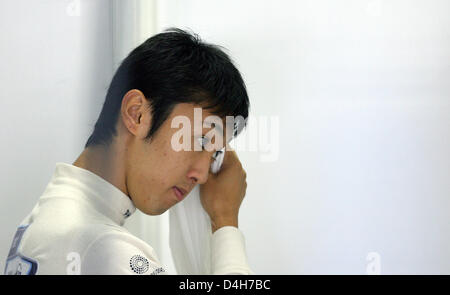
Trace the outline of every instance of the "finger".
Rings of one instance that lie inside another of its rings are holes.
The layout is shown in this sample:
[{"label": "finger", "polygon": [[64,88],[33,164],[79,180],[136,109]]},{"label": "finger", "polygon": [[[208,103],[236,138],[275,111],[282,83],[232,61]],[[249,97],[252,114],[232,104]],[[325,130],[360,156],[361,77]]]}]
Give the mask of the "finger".
[{"label": "finger", "polygon": [[235,164],[235,162],[237,162],[239,161],[236,153],[234,150],[229,150],[231,151],[226,151],[224,157],[222,167],[224,168],[229,167]]},{"label": "finger", "polygon": [[208,179],[207,182],[210,183],[214,182],[218,177],[221,171],[220,170],[216,173],[212,173],[212,171],[210,170],[208,175]]}]

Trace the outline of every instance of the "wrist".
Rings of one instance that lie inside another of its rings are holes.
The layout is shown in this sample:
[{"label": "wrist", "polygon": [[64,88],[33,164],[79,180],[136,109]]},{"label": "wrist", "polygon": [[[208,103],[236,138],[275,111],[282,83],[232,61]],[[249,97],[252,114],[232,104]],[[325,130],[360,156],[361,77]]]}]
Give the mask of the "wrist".
[{"label": "wrist", "polygon": [[212,232],[213,233],[220,228],[226,226],[233,226],[237,228],[238,228],[238,219],[237,217],[233,218],[235,217],[231,218],[223,218],[219,219],[211,220],[211,224]]}]

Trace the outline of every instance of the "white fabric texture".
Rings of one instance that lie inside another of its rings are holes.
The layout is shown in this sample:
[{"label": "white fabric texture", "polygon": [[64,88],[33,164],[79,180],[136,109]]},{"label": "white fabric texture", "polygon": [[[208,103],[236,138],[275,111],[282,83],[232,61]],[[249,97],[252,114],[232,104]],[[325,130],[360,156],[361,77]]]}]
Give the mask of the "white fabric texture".
[{"label": "white fabric texture", "polygon": [[[211,274],[224,274],[228,273],[245,274],[253,274],[247,263],[244,237],[242,233],[238,228],[230,226],[218,229],[213,235],[211,231],[211,223],[208,215],[201,205],[199,189],[198,184],[185,199],[171,208],[169,213],[170,217],[170,246],[176,269],[178,274],[196,275]],[[212,163],[211,168],[212,173],[218,173],[222,164],[224,156],[224,149],[216,156],[216,160]],[[221,252],[211,251],[211,249],[220,249],[224,249]],[[213,271],[210,267],[214,266]]]}]

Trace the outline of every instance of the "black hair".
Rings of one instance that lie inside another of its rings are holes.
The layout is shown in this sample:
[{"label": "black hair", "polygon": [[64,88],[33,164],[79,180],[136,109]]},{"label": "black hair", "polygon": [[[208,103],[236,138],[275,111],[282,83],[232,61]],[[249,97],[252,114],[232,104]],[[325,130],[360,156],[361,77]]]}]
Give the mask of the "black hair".
[{"label": "black hair", "polygon": [[117,131],[116,125],[120,112],[123,97],[130,89],[138,89],[143,93],[152,108],[152,119],[151,126],[146,139],[150,139],[171,113],[177,103],[196,103],[207,109],[211,109],[211,113],[220,117],[231,116],[235,117],[240,116],[247,120],[250,106],[245,84],[239,72],[228,55],[223,51],[221,46],[205,43],[197,35],[178,28],[169,28],[151,37],[137,47],[122,61],[111,82],[100,114],[93,131],[84,147],[96,145],[109,145]]}]

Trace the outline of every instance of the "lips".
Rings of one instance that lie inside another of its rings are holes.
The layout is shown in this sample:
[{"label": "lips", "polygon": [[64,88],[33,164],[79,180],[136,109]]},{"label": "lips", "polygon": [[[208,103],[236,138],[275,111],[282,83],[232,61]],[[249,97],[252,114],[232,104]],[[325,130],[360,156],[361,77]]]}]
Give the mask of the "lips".
[{"label": "lips", "polygon": [[173,189],[174,192],[179,201],[184,200],[182,199],[186,196],[187,192],[187,191],[183,189],[176,186],[174,186]]}]

